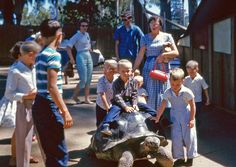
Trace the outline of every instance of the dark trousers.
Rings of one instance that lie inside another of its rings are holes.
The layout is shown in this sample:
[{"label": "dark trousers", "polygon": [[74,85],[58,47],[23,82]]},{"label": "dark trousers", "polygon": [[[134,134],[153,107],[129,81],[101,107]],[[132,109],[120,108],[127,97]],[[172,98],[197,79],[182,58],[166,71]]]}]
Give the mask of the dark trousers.
[{"label": "dark trousers", "polygon": [[200,119],[199,118],[201,113],[202,103],[203,102],[195,102],[196,109],[196,113],[195,117],[196,121],[196,126],[199,126],[200,122]]},{"label": "dark trousers", "polygon": [[97,104],[96,105],[96,126],[99,127],[99,126],[107,114],[107,111],[102,108]]},{"label": "dark trousers", "polygon": [[[119,106],[114,104],[110,109],[103,121],[103,125],[106,124],[108,124],[116,120],[118,116],[119,116],[121,112],[125,112],[126,111]],[[155,116],[156,115],[156,111],[155,110],[151,108],[147,105],[143,103],[139,103],[137,104],[138,106],[140,111],[143,111],[150,114],[151,116]],[[127,105],[130,106],[130,103],[127,102]]]},{"label": "dark trousers", "polygon": [[34,123],[38,133],[40,141],[46,157],[46,167],[67,167],[68,157],[67,147],[66,146],[64,132],[64,127],[63,129],[64,122],[58,108],[54,102],[47,99],[41,96],[37,95],[34,104],[32,108]]}]

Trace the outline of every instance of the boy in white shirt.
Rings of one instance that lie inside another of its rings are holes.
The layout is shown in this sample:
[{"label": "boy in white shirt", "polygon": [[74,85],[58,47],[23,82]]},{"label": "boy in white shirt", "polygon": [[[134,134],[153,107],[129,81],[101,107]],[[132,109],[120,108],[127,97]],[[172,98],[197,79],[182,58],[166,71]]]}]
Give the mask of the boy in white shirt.
[{"label": "boy in white shirt", "polygon": [[100,78],[99,78],[97,86],[97,90],[96,109],[96,126],[98,127],[106,115],[109,110],[111,106],[111,100],[113,97],[113,92],[112,87],[113,81],[117,78],[113,76],[116,72],[117,68],[117,63],[115,60],[109,59],[110,60],[106,60],[104,64],[104,75]]},{"label": "boy in white shirt", "polygon": [[184,81],[184,85],[190,89],[191,89],[195,97],[196,113],[196,124],[199,125],[199,115],[201,111],[202,103],[202,90],[204,90],[205,98],[206,96],[206,101],[205,105],[210,105],[210,100],[208,92],[208,86],[206,82],[202,76],[198,73],[199,69],[198,66],[198,62],[193,60],[189,60],[186,65],[186,69],[188,74],[189,75],[185,77]]},{"label": "boy in white shirt", "polygon": [[[193,162],[193,158],[197,157],[197,138],[195,126],[195,114],[196,110],[195,107],[194,96],[191,90],[183,85],[184,73],[183,69],[176,68],[171,71],[170,76],[170,81],[171,87],[165,91],[161,105],[157,110],[157,116],[152,118],[156,123],[160,121],[161,116],[163,113],[167,105],[168,100],[171,104],[170,116],[173,123],[171,128],[172,152],[173,158],[178,159],[174,163],[174,167],[181,166],[192,166]],[[184,146],[186,149],[186,155],[184,150]],[[187,157],[187,162],[185,159],[185,154]]]}]

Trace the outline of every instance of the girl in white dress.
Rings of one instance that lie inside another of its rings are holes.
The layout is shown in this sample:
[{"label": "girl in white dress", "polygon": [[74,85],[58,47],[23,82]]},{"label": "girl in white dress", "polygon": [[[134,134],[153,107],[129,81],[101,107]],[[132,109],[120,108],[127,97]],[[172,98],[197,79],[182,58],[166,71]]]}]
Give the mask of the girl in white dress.
[{"label": "girl in white dress", "polygon": [[[5,94],[7,90],[5,90],[4,96],[2,98],[0,102],[0,126],[3,127],[13,127],[15,126],[15,122],[16,106],[16,101],[13,101],[7,98],[6,98]],[[11,56],[15,59],[15,61],[11,66],[9,70],[10,72],[15,65],[18,61],[18,59],[20,55],[20,47],[23,42],[22,41],[18,41],[11,49],[10,52]],[[7,84],[9,84],[8,79],[7,80]],[[6,88],[8,87],[6,84]],[[9,75],[9,72],[8,73]]]}]

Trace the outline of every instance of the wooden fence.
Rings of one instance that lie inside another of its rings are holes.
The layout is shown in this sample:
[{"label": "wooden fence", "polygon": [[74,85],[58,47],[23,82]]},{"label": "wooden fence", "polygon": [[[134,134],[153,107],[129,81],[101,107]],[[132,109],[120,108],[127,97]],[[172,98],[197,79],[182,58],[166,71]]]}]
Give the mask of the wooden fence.
[{"label": "wooden fence", "polygon": [[[26,26],[14,26],[11,25],[7,26],[0,26],[0,65],[7,65],[12,64],[13,60],[9,55],[9,51],[12,46],[18,41],[20,41],[25,40],[28,36],[29,38],[29,29],[33,29],[36,33],[37,32],[39,28],[38,27]],[[114,56],[115,51],[114,50],[114,43],[113,36],[114,30],[111,28],[100,28],[102,29],[94,28],[90,28],[89,31],[91,38],[91,40],[96,41],[95,48],[100,50],[106,59],[107,58]],[[69,38],[77,31],[76,26],[65,25],[63,28],[63,32],[65,32],[66,36],[66,38]]]}]

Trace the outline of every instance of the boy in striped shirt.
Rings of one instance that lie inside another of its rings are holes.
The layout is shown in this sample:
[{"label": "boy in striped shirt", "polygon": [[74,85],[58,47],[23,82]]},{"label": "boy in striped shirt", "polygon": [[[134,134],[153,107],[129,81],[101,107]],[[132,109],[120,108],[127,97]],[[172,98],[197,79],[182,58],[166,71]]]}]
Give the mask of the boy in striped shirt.
[{"label": "boy in striped shirt", "polygon": [[54,20],[46,20],[41,23],[40,27],[40,31],[44,42],[45,47],[37,57],[36,60],[36,68],[37,88],[38,90],[34,105],[33,106],[33,115],[34,121],[46,158],[46,166],[54,166],[67,167],[68,155],[64,134],[64,128],[68,128],[72,126],[73,122],[72,118],[63,100],[62,95],[62,86],[61,63],[60,65],[61,56],[56,50],[60,43],[62,39],[62,29],[59,22]]}]

